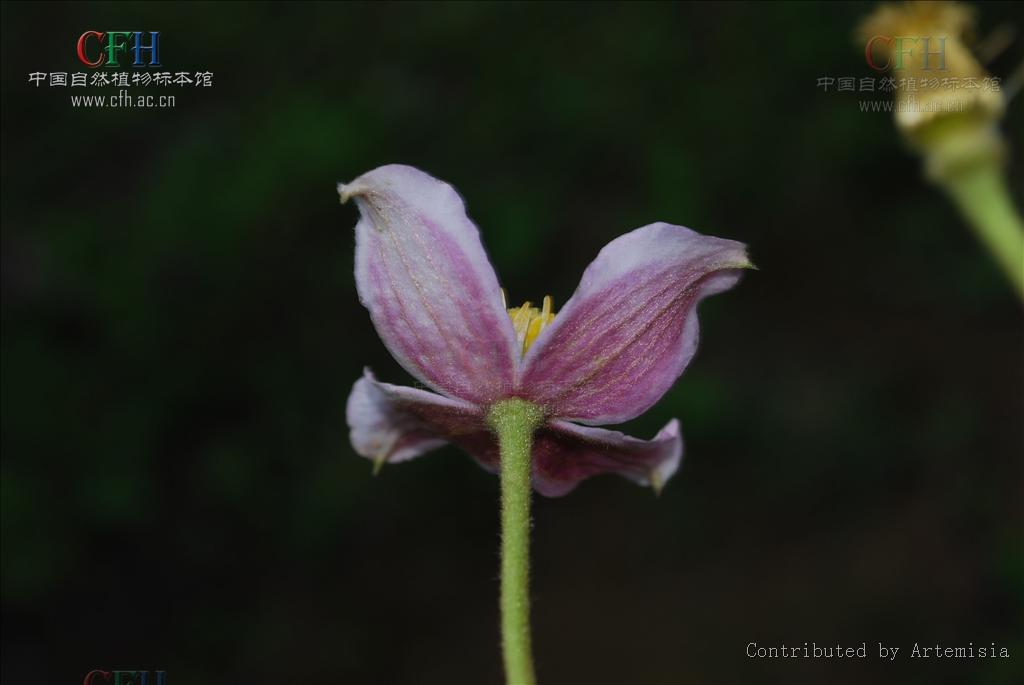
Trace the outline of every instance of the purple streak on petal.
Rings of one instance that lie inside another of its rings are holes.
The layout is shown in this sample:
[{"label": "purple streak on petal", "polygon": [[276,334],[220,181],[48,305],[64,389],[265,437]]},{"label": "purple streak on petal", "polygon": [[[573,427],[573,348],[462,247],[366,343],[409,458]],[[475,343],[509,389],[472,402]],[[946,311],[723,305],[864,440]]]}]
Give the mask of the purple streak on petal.
[{"label": "purple streak on petal", "polygon": [[587,269],[575,293],[550,326],[531,347],[525,359],[519,395],[546,407],[551,416],[593,424],[619,423],[636,417],[655,403],[674,383],[695,353],[698,337],[696,305],[704,297],[731,288],[738,280],[742,268],[750,266],[743,243],[705,236],[683,227],[660,223],[643,227],[609,242]]},{"label": "purple streak on petal", "polygon": [[682,459],[683,447],[678,421],[672,420],[651,440],[638,439],[619,432],[556,420],[537,433],[533,452],[534,488],[541,494],[551,497],[567,494],[581,481],[592,476],[607,473],[615,473],[642,485],[652,485],[659,490],[676,471]]},{"label": "purple streak on petal", "polygon": [[362,216],[356,227],[356,281],[359,294],[382,340],[402,366],[426,385],[449,396],[483,405],[507,395],[514,385],[519,360],[513,328],[502,302],[498,281],[485,253],[476,227],[466,215],[463,202],[452,187],[412,167],[391,165],[380,167],[339,188],[343,201],[354,197]]},{"label": "purple streak on petal", "polygon": [[346,413],[352,445],[358,454],[375,461],[381,460],[390,463],[408,460],[464,436],[485,430],[480,410],[474,405],[419,389],[378,382],[367,369],[363,377],[356,381],[347,402]]}]

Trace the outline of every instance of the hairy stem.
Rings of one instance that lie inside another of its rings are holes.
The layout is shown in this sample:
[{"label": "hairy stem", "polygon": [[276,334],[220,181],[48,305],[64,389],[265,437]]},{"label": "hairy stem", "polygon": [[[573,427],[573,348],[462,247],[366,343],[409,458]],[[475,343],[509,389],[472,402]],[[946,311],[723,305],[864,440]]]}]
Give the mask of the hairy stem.
[{"label": "hairy stem", "polygon": [[532,489],[531,474],[531,451],[534,432],[543,420],[543,413],[537,406],[516,397],[495,403],[488,416],[488,423],[498,436],[501,464],[501,595],[500,599],[503,655],[508,685],[533,685],[536,681],[533,664],[529,615],[529,554],[530,510]]}]

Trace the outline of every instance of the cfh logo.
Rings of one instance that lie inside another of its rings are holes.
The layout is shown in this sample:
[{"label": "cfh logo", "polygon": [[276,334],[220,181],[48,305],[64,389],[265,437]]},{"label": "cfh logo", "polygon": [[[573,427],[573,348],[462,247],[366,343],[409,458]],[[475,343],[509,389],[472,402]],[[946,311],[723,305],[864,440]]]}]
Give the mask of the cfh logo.
[{"label": "cfh logo", "polygon": [[[130,32],[126,31],[86,31],[77,40],[77,57],[86,67],[95,68],[102,66],[115,68],[123,66],[118,60],[123,54],[126,59],[131,56],[131,67],[159,67],[159,43],[160,33],[156,31],[145,32],[139,31]],[[149,59],[144,61],[144,54]]]},{"label": "cfh logo", "polygon": [[[933,56],[938,70],[946,70],[945,50],[946,36],[935,37],[891,36],[876,35],[867,41],[865,48],[865,56],[868,66],[879,72],[884,72],[889,69],[898,70],[911,66],[917,66],[916,60],[920,60],[921,70],[931,70]],[[875,55],[875,51],[880,48],[889,53],[881,64]]]},{"label": "cfh logo", "polygon": [[82,685],[166,685],[166,671],[158,671],[120,670],[107,671],[96,669],[86,674]]}]

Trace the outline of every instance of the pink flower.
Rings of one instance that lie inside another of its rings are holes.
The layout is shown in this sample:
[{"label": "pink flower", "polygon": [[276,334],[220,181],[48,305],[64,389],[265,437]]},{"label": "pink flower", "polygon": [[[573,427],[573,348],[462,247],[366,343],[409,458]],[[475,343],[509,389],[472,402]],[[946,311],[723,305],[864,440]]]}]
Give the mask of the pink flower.
[{"label": "pink flower", "polygon": [[592,426],[626,422],[654,405],[682,373],[696,350],[698,335],[696,307],[702,298],[731,288],[750,264],[742,243],[703,235],[683,227],[662,223],[647,225],[610,241],[586,270],[577,290],[557,315],[550,311],[550,297],[539,310],[526,305],[508,311],[497,278],[459,195],[452,187],[410,166],[384,165],[338,188],[343,202],[354,198],[361,216],[356,228],[355,276],[359,295],[385,345],[404,368],[433,391],[378,382],[369,370],[355,383],[346,408],[354,450],[379,464],[406,461],[448,443],[461,447],[492,473],[500,469],[496,439],[485,420],[491,405],[514,396],[541,407],[545,420],[534,436],[532,459],[534,489],[547,496],[565,495],[586,477],[612,472],[659,490],[678,468],[684,450],[677,419],[669,422],[651,441]]}]

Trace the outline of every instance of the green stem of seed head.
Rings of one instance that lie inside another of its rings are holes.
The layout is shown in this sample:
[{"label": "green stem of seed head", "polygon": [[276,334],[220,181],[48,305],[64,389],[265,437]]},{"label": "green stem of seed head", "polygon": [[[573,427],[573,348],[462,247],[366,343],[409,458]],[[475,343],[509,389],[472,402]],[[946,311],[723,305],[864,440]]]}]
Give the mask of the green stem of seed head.
[{"label": "green stem of seed head", "polygon": [[1012,284],[1014,290],[1024,302],[1024,223],[1011,198],[1004,172],[1004,144],[994,127],[965,127],[964,131],[948,130],[932,139],[925,154],[926,174],[947,192],[979,239],[986,247]]},{"label": "green stem of seed head", "polygon": [[987,248],[1009,279],[1017,295],[1024,301],[1024,223],[1014,207],[1005,178],[1000,168],[995,164],[978,167],[957,175],[945,181],[944,186],[981,241]]},{"label": "green stem of seed head", "polygon": [[495,403],[487,417],[488,424],[497,436],[500,450],[501,470],[501,595],[500,599],[503,655],[507,685],[533,685],[536,681],[533,664],[529,612],[529,552],[530,510],[532,490],[531,471],[531,453],[534,433],[543,421],[543,411],[535,405],[516,397]]}]

